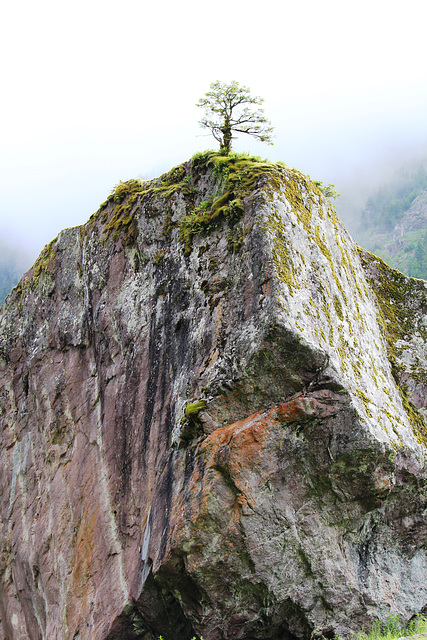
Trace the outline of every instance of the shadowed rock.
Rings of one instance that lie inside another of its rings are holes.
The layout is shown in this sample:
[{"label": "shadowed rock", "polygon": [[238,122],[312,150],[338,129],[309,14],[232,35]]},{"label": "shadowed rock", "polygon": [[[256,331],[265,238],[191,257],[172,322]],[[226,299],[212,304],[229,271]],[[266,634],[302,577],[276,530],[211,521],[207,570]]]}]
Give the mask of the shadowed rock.
[{"label": "shadowed rock", "polygon": [[282,166],[241,157],[202,153],[153,182],[122,182],[86,225],[61,232],[5,301],[0,318],[1,503],[0,640],[123,640],[142,639],[189,640],[194,635],[210,640],[274,640],[349,633],[393,613],[408,619],[427,605],[426,496],[425,446],[427,393],[427,285],[390,269],[379,259],[359,249],[344,230],[330,204],[305,176]]}]

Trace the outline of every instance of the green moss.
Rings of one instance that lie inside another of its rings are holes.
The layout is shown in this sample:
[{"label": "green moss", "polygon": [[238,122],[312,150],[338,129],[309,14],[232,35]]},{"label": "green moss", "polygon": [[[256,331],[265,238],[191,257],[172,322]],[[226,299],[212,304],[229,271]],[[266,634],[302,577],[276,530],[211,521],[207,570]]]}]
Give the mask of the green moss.
[{"label": "green moss", "polygon": [[47,274],[51,271],[52,263],[54,262],[56,255],[56,240],[52,240],[49,244],[45,246],[40,255],[36,261],[33,268],[33,277],[37,279],[43,273]]},{"label": "green moss", "polygon": [[244,237],[244,232],[242,227],[234,227],[229,230],[227,237],[227,243],[228,249],[230,253],[238,253],[243,245]]},{"label": "green moss", "polygon": [[415,332],[419,332],[426,341],[427,339],[427,331],[423,323],[424,315],[417,305],[417,300],[420,296],[425,300],[425,290],[423,282],[406,276],[390,267],[380,258],[364,250],[360,250],[361,259],[367,271],[378,300],[380,311],[380,319],[388,345],[392,347],[397,341],[410,339]]},{"label": "green moss", "polygon": [[199,412],[205,408],[207,404],[205,400],[201,400],[196,402],[192,403],[186,405],[185,410],[185,415],[188,419],[189,418],[196,416]]},{"label": "green moss", "polygon": [[281,281],[287,285],[291,296],[293,295],[294,290],[300,288],[298,271],[295,266],[292,258],[293,254],[292,248],[288,242],[286,230],[282,218],[274,209],[269,218],[269,229],[273,236],[274,242],[272,253],[273,259],[277,274]]},{"label": "green moss", "polygon": [[119,183],[107,199],[89,221],[88,229],[89,233],[96,223],[102,224],[102,238],[105,242],[112,237],[114,241],[121,237],[125,244],[134,244],[138,234],[137,215],[142,205],[146,207],[147,212],[151,210],[153,215],[158,215],[156,208],[149,205],[160,195],[166,207],[162,206],[163,214],[166,209],[163,231],[166,240],[170,241],[172,228],[171,215],[169,201],[175,194],[183,193],[190,198],[194,190],[192,177],[188,172],[187,162],[175,167],[155,180],[149,181],[134,179]]},{"label": "green moss", "polygon": [[244,207],[240,200],[234,198],[234,194],[229,190],[219,197],[210,201],[206,201],[196,207],[180,221],[179,226],[180,239],[184,244],[184,251],[185,255],[189,255],[192,248],[192,241],[195,234],[209,234],[212,230],[216,228],[227,218],[229,224],[233,225],[243,213]]},{"label": "green moss", "polygon": [[223,156],[210,152],[193,157],[192,168],[196,175],[211,170],[218,181],[217,188],[218,194],[194,207],[180,222],[179,227],[180,239],[184,244],[186,256],[191,252],[193,236],[202,233],[207,234],[222,224],[225,219],[232,228],[242,216],[245,210],[242,199],[246,194],[244,182],[242,178],[242,163],[234,162],[238,157]]},{"label": "green moss", "polygon": [[154,254],[154,262],[157,266],[158,265],[162,264],[165,255],[165,251],[159,251],[158,253]]},{"label": "green moss", "polygon": [[[342,364],[344,370],[347,370],[347,363],[346,365],[348,355],[348,351],[349,347],[343,335],[341,327],[339,329],[339,342],[337,348],[338,353],[339,353]],[[350,361],[352,364],[352,359]]]},{"label": "green moss", "polygon": [[345,304],[347,304],[347,299],[342,287],[340,280],[336,274],[335,267],[333,262],[331,253],[326,244],[324,237],[320,235],[320,231],[319,226],[316,225],[315,230],[315,239],[318,246],[321,252],[326,259],[329,263],[331,271],[337,287],[342,297]]},{"label": "green moss", "polygon": [[[424,324],[424,308],[426,297],[424,283],[415,279],[407,277],[398,271],[391,268],[380,258],[360,248],[360,256],[377,298],[379,311],[377,318],[386,342],[388,358],[391,364],[391,371],[401,396],[402,402],[412,426],[413,431],[419,443],[427,445],[427,425],[420,414],[412,403],[406,386],[403,380],[407,373],[402,364],[401,358],[406,347],[405,343],[409,342],[415,334],[419,334],[427,343],[427,331]],[[427,372],[419,366],[418,373],[420,378],[427,384]]]},{"label": "green moss", "polygon": [[172,231],[173,227],[172,220],[172,213],[169,207],[168,207],[163,225],[162,231],[165,238],[168,243],[170,243],[172,239]]},{"label": "green moss", "polygon": [[334,299],[333,301],[335,310],[340,320],[342,321],[344,320],[344,316],[341,303],[339,299],[336,295],[334,295]]},{"label": "green moss", "polygon": [[[279,190],[283,180],[284,170],[282,166],[245,154],[232,153],[228,155],[210,151],[194,155],[191,161],[191,170],[195,183],[199,176],[211,171],[217,182],[216,187],[216,195],[195,207],[180,221],[179,226],[180,239],[184,244],[186,256],[191,252],[193,237],[199,234],[208,234],[226,221],[232,230],[244,214],[244,199],[259,186],[263,186],[270,195]],[[236,234],[232,233],[229,240],[229,249],[234,252],[239,250],[243,242],[242,230]]]},{"label": "green moss", "polygon": [[[331,253],[322,234],[318,225],[313,227],[312,205],[317,207],[317,215],[321,218],[323,217],[322,200],[322,194],[315,184],[302,174],[294,170],[290,175],[289,170],[282,178],[282,184],[278,187],[285,185],[285,191],[286,199],[290,204],[299,224],[303,227],[311,241],[316,243],[320,251],[328,262],[337,288],[341,295],[343,302],[347,305],[347,299],[334,265]],[[275,261],[280,270],[279,277],[287,283],[292,293],[292,287],[296,286],[296,281],[293,276],[295,271],[292,267],[289,252],[279,261],[277,257],[279,253],[276,242],[275,250],[276,254]],[[339,221],[333,208],[329,205],[327,214],[335,229],[339,229]]]},{"label": "green moss", "polygon": [[371,410],[370,409],[369,405],[371,401],[370,400],[366,394],[365,394],[360,388],[356,391],[365,408],[366,413],[368,417],[372,417],[373,415]]},{"label": "green moss", "polygon": [[200,435],[202,428],[198,415],[207,405],[206,400],[201,400],[187,404],[184,411],[184,415],[181,421],[181,428],[179,448],[187,447],[190,443]]},{"label": "green moss", "polygon": [[[163,234],[167,242],[171,242],[173,227],[178,226],[180,240],[184,243],[184,254],[190,255],[194,236],[201,234],[207,235],[224,223],[229,226],[228,241],[229,252],[237,253],[243,245],[245,234],[243,227],[238,225],[245,212],[244,199],[258,189],[271,200],[277,198],[284,201],[282,190],[286,184],[287,193],[294,203],[303,213],[304,224],[308,228],[311,222],[310,207],[305,207],[298,182],[304,182],[310,194],[309,200],[319,202],[320,192],[301,173],[287,168],[281,163],[273,163],[250,155],[233,153],[225,155],[211,150],[194,155],[190,161],[177,166],[153,181],[131,180],[119,183],[91,219],[87,232],[97,223],[102,226],[101,239],[106,241],[111,237],[116,241],[120,236],[125,244],[133,244],[138,236],[137,214],[143,206],[147,216],[163,214]],[[198,183],[208,172],[214,177],[213,195],[205,201],[197,203]],[[171,202],[173,197],[183,193],[188,213],[178,222],[172,222]],[[285,275],[286,267],[282,249],[276,248],[276,262],[281,262],[281,274]],[[157,205],[159,196],[161,206]]]},{"label": "green moss", "polygon": [[298,222],[302,224],[307,233],[311,236],[312,234],[312,224],[311,226],[312,214],[311,209],[308,208],[305,203],[302,196],[301,187],[298,180],[291,179],[286,181],[286,185],[285,190],[286,198],[291,205],[294,212],[297,216]]},{"label": "green moss", "polygon": [[[21,312],[23,309],[23,295],[26,291],[35,289],[39,282],[45,282],[47,278],[51,286],[53,287],[57,264],[56,260],[57,254],[57,240],[56,238],[44,247],[28,275],[24,275],[16,286],[12,289],[15,299],[19,299],[18,305]],[[81,266],[78,264],[78,272],[80,278],[81,276]],[[51,292],[53,292],[53,288],[51,288]]]}]

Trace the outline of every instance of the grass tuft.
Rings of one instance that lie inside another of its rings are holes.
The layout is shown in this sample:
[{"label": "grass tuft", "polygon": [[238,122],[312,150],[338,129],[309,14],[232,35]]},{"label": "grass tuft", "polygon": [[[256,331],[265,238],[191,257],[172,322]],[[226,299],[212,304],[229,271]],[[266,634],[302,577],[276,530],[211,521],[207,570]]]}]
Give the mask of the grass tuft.
[{"label": "grass tuft", "polygon": [[[385,622],[377,621],[369,632],[361,631],[356,634],[351,636],[349,640],[396,640],[401,637],[412,636],[427,633],[427,618],[421,615],[417,616],[413,619],[406,623],[402,621],[400,616],[390,615]],[[334,640],[346,640],[342,636],[338,635]],[[158,640],[165,640],[160,635]],[[195,636],[190,640],[197,640]],[[199,640],[203,640],[202,635]]]},{"label": "grass tuft", "polygon": [[[427,633],[427,618],[423,616],[418,616],[406,623],[401,620],[398,616],[390,615],[385,622],[377,621],[369,632],[361,631],[351,637],[351,640],[396,640],[401,637],[412,636],[420,634]],[[341,636],[337,636],[335,640],[345,640]]]}]

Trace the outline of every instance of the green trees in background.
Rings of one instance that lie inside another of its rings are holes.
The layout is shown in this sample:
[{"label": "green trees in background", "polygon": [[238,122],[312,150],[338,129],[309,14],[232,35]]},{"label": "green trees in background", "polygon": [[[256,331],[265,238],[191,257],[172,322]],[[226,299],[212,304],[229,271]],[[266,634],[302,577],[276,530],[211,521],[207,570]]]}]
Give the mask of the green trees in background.
[{"label": "green trees in background", "polygon": [[228,84],[217,81],[210,85],[210,90],[198,101],[197,106],[205,110],[205,116],[199,123],[202,127],[210,130],[214,138],[219,142],[221,151],[228,155],[232,146],[233,133],[244,133],[268,144],[272,144],[272,135],[273,129],[270,122],[266,119],[262,108],[253,109],[263,103],[263,98],[256,96],[251,96],[249,87],[241,86],[235,80]]},{"label": "green trees in background", "polygon": [[0,260],[0,306],[10,292],[11,292],[12,288],[16,286],[24,272],[24,268],[12,263],[13,264],[3,264]]},{"label": "green trees in background", "polygon": [[[360,232],[358,242],[381,257],[392,266],[413,277],[427,279],[427,221],[423,227],[422,216],[426,201],[424,196],[414,211],[408,214],[416,198],[427,191],[427,180],[426,159],[415,165],[404,167],[397,173],[373,195],[367,201],[361,217]],[[413,228],[412,224],[413,216],[416,216],[418,228]]]},{"label": "green trees in background", "polygon": [[427,279],[427,230],[422,233],[416,242],[414,254],[410,261],[409,266],[408,272],[410,276],[423,279]]},{"label": "green trees in background", "polygon": [[392,230],[400,220],[405,212],[409,209],[416,197],[421,194],[423,190],[427,188],[427,172],[423,164],[410,171],[403,171],[387,185],[378,190],[376,194],[368,199],[364,212],[362,214],[362,224],[366,227],[374,227],[380,229],[383,233]]},{"label": "green trees in background", "polygon": [[31,265],[31,258],[21,249],[8,244],[9,243],[0,240],[0,306],[12,289],[16,285],[26,269]]}]

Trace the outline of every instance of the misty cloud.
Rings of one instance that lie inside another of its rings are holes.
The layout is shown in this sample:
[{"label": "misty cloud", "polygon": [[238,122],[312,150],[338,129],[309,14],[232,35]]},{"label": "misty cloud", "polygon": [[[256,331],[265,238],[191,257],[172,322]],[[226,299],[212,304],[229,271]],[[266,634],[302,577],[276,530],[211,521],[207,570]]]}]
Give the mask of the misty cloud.
[{"label": "misty cloud", "polygon": [[0,235],[25,248],[35,256],[63,228],[84,223],[119,181],[143,175],[152,177],[191,157],[194,152],[217,146],[214,140],[202,136],[196,104],[214,80],[236,80],[264,98],[265,114],[275,127],[275,146],[271,148],[243,139],[236,141],[235,149],[282,161],[325,183],[333,183],[343,195],[336,208],[348,220],[395,161],[401,163],[420,147],[427,151],[427,107],[424,22],[413,18],[419,11],[419,2],[408,0],[404,7],[361,0],[356,8],[336,0],[308,0],[304,3],[264,3],[218,0],[214,14],[227,16],[229,37],[225,47],[218,42],[219,21],[212,19],[212,7],[188,0],[158,4],[124,0],[120,6],[96,0],[63,5],[47,0],[35,5],[25,0],[24,4],[7,3],[2,20],[7,24],[0,46],[4,61],[3,81],[8,96],[2,101],[0,122],[2,145],[0,152]]}]

